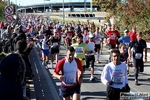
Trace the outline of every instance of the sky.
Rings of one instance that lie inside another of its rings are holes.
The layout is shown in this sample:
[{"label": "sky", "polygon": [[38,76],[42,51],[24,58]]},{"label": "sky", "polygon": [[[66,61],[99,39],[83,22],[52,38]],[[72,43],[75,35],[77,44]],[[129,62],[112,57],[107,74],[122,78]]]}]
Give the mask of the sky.
[{"label": "sky", "polygon": [[[25,5],[35,4],[44,3],[44,0],[9,0],[12,2],[16,4],[16,2],[18,6],[19,4],[24,6]],[[87,1],[85,2],[90,2],[92,0],[64,0],[64,2],[82,2]],[[59,2],[63,2],[63,0],[52,0],[48,1],[50,0],[45,0],[45,3],[53,2],[57,2],[55,1]]]}]

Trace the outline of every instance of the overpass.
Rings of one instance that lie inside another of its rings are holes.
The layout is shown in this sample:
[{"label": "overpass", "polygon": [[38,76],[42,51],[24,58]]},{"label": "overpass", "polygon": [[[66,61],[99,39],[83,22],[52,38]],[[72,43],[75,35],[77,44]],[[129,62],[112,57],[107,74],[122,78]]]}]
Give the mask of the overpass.
[{"label": "overpass", "polygon": [[[53,10],[56,10],[56,13],[59,9],[60,11],[60,8],[63,8],[63,6],[62,2],[49,2],[51,3],[46,3],[34,4],[23,6],[19,6],[17,10],[23,12],[23,11],[28,12],[38,12],[39,11],[44,12],[44,6],[45,8],[46,9],[51,9],[51,12],[53,12]],[[83,7],[90,8],[91,6],[91,2],[64,2],[64,8],[70,8],[70,11],[73,12],[74,12],[74,8],[85,8]],[[98,8],[98,6],[92,6],[92,8]]]}]

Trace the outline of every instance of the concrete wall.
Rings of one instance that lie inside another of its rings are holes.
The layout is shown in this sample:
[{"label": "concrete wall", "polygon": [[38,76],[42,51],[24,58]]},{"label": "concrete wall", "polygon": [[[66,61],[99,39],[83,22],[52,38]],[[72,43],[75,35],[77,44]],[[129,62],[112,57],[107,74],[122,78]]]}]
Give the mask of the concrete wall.
[{"label": "concrete wall", "polygon": [[[101,18],[99,23],[99,19],[85,18],[79,18],[81,19],[77,18],[71,18],[66,16],[69,14],[90,14],[92,13],[90,12],[65,12],[65,20],[76,21],[80,20],[82,22],[87,22],[88,19],[90,22],[93,22],[98,25],[102,25],[107,24],[104,19],[103,17],[107,16],[109,13],[103,12],[93,12],[92,14],[95,14],[95,17],[101,17],[102,19]],[[32,13],[30,14],[41,15],[46,16],[50,16],[50,18],[62,19],[61,15],[62,17],[62,12],[56,12],[58,13],[54,12],[53,13],[49,12],[51,13]],[[110,21],[110,23],[114,24],[115,22],[114,23],[114,18],[111,18]]]}]

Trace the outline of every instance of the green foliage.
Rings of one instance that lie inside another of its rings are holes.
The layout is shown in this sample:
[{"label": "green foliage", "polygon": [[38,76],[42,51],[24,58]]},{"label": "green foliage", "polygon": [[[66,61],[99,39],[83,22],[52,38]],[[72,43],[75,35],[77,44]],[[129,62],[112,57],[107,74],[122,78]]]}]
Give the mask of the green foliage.
[{"label": "green foliage", "polygon": [[0,21],[3,21],[4,19],[4,7],[8,4],[5,2],[1,1],[0,4]]},{"label": "green foliage", "polygon": [[[7,2],[1,1],[0,2],[0,21],[4,21],[5,16],[4,13],[4,9],[6,5],[7,7]],[[11,2],[11,4],[9,5],[11,5],[15,8],[16,5],[15,4]]]},{"label": "green foliage", "polygon": [[[147,36],[147,31],[150,30],[149,28],[150,26],[150,0],[99,0],[100,7],[101,11],[104,11],[109,13],[105,18],[106,22],[108,22],[112,16],[115,16],[115,23],[116,23],[118,27],[119,25],[120,32],[124,32],[122,31],[127,28],[130,30],[133,25],[137,26],[137,31],[143,32],[145,36],[144,37],[150,36],[148,34]],[[96,1],[98,0],[94,0],[92,1]]]}]

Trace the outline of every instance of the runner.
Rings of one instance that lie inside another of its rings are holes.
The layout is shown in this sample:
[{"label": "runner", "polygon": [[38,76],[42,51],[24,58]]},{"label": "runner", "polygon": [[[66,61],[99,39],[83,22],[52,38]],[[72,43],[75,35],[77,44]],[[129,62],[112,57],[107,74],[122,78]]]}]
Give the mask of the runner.
[{"label": "runner", "polygon": [[59,37],[57,35],[57,31],[55,28],[54,33],[54,35],[50,37],[51,43],[51,57],[52,55],[51,63],[51,67],[54,68],[53,65],[53,63],[56,55],[56,64],[58,62],[59,56]]},{"label": "runner", "polygon": [[111,30],[108,30],[106,33],[107,37],[108,35],[109,42],[110,50],[116,48],[118,38],[120,38],[120,33],[115,29],[115,25],[113,23]]},{"label": "runner", "polygon": [[131,42],[136,39],[136,26],[132,26],[132,30],[133,31],[129,32],[128,36],[130,37],[130,42]]},{"label": "runner", "polygon": [[44,39],[44,35],[41,30],[40,32],[39,30],[39,33],[36,38],[38,40],[36,42],[37,46],[36,44],[40,57],[41,59],[42,57],[42,52],[41,54],[42,44],[42,40]]},{"label": "runner", "polygon": [[88,36],[88,30],[83,30],[83,42],[87,41],[88,39],[89,34]]},{"label": "runner", "polygon": [[94,51],[95,46],[94,35],[93,34],[89,34],[89,39],[85,42],[88,46],[89,50],[89,54],[86,54],[85,58],[86,64],[87,69],[88,68],[91,67],[91,74],[90,81],[94,81],[95,80],[94,73],[94,64],[95,60]]},{"label": "runner", "polygon": [[85,59],[85,54],[88,54],[89,52],[88,45],[84,43],[83,42],[83,36],[80,34],[76,35],[76,37],[77,43],[72,45],[75,49],[75,57],[81,60],[82,62],[83,71],[85,71],[86,64]]},{"label": "runner", "polygon": [[69,27],[67,31],[66,29],[66,36],[65,40],[66,48],[69,48],[67,47],[71,45],[71,39],[74,35],[74,33],[71,29],[71,27]]},{"label": "runner", "polygon": [[97,58],[96,62],[99,63],[100,63],[99,58],[100,58],[100,54],[101,44],[102,37],[100,33],[99,32],[99,27],[96,27],[96,30],[94,34],[95,38],[94,36],[95,44],[95,55],[97,51]]},{"label": "runner", "polygon": [[147,60],[147,46],[146,41],[142,39],[142,33],[140,32],[138,32],[136,36],[137,39],[131,42],[129,46],[128,52],[129,56],[129,60],[131,60],[131,48],[133,48],[133,58],[135,73],[135,85],[139,85],[138,82],[138,75],[139,71],[142,72],[144,71],[144,67],[143,56],[144,49],[145,51],[145,63]]},{"label": "runner", "polygon": [[[116,48],[117,44],[118,38],[120,38],[120,33],[115,29],[115,25],[113,24],[111,29],[106,32],[107,37],[108,35],[108,40],[107,38],[108,42],[110,51],[111,50],[115,48]],[[111,62],[111,60],[109,56],[108,62]]]},{"label": "runner", "polygon": [[48,34],[44,34],[44,39],[42,41],[42,53],[43,63],[42,64],[46,67],[44,68],[48,69],[48,65],[50,53],[49,48],[50,42],[48,38],[49,35]]},{"label": "runner", "polygon": [[111,54],[111,56],[112,62],[109,63],[105,65],[105,66],[102,72],[101,76],[101,80],[103,84],[107,86],[107,91],[106,89],[107,95],[107,100],[120,100],[120,92],[129,92],[130,90],[129,85],[128,87],[128,82],[127,69],[126,64],[122,62],[120,62],[120,53],[118,49],[112,49]]},{"label": "runner", "polygon": [[[80,95],[81,89],[80,91],[82,79],[82,65],[80,60],[76,58],[74,58],[75,50],[73,47],[68,47],[67,53],[65,58],[61,59],[56,65],[56,67],[54,71],[53,76],[54,77],[62,81],[59,91],[61,93],[59,93],[62,98],[63,96],[63,100],[71,100],[70,97],[71,96],[72,96],[72,100],[80,100]],[[61,74],[58,73],[61,72]]]},{"label": "runner", "polygon": [[[124,32],[124,36],[120,37],[118,40],[119,43],[121,43],[125,44],[126,48],[126,52],[124,53],[128,53],[128,50],[130,41],[130,37],[128,36],[128,32],[130,31],[126,30]],[[129,71],[129,66],[127,66],[128,68],[127,67],[128,75],[129,76],[130,76]],[[130,61],[130,63],[131,63],[131,62]]]}]

